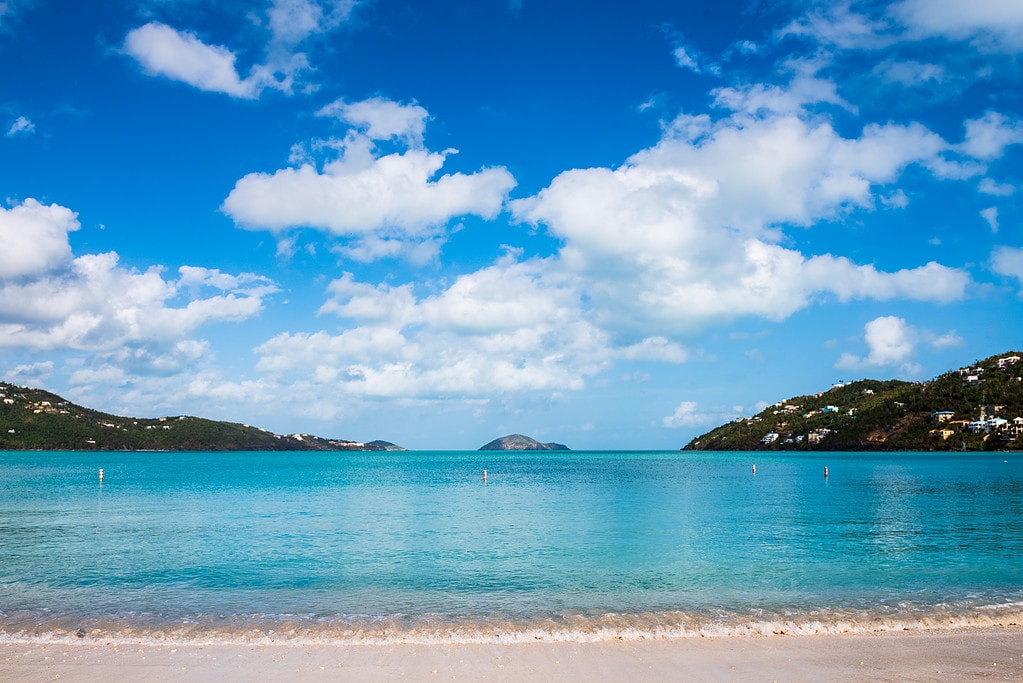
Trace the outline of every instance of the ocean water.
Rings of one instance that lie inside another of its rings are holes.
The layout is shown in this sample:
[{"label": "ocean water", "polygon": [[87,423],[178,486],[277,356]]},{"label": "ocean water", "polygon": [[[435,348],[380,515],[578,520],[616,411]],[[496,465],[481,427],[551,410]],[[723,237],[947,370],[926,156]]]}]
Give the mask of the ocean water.
[{"label": "ocean water", "polygon": [[0,639],[72,639],[270,642],[277,640],[436,641],[584,640],[960,627],[1023,623],[1023,454],[690,453],[673,452],[138,453],[0,452]]}]

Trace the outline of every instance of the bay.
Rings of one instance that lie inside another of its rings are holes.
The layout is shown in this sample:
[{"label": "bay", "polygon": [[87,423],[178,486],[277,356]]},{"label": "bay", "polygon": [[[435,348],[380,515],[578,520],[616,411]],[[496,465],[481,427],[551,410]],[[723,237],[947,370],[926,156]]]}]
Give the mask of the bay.
[{"label": "bay", "polygon": [[256,639],[277,637],[383,639],[591,638],[884,629],[1019,622],[1023,608],[1023,468],[1021,454],[586,452],[437,452],[229,453],[0,452],[0,636],[61,638],[78,635]]}]

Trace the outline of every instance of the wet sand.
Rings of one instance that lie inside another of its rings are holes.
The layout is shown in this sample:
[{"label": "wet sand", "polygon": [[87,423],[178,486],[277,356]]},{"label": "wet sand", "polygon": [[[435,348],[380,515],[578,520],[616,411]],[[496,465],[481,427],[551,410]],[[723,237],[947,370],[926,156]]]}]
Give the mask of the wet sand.
[{"label": "wet sand", "polygon": [[262,680],[424,681],[580,681],[605,682],[629,680],[770,681],[876,681],[1023,680],[1023,627],[991,629],[834,635],[696,638],[630,641],[487,644],[314,644],[285,643],[272,645],[217,644],[116,644],[88,638],[65,643],[14,642],[0,643],[0,678],[6,682],[67,681],[177,681],[221,683]]}]

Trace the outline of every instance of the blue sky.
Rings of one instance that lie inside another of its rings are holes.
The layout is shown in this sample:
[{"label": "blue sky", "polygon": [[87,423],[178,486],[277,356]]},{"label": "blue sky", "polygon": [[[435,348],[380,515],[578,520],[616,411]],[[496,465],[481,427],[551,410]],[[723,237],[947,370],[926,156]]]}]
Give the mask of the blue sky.
[{"label": "blue sky", "polygon": [[0,9],[0,377],[9,382],[44,387],[90,407],[136,416],[190,414],[354,440],[386,439],[414,449],[471,448],[516,431],[576,448],[677,448],[705,430],[779,400],[863,377],[923,380],[991,354],[1022,347],[1023,4],[1006,0],[898,0],[894,2],[636,2],[331,0],[71,2],[63,0],[4,0]]}]

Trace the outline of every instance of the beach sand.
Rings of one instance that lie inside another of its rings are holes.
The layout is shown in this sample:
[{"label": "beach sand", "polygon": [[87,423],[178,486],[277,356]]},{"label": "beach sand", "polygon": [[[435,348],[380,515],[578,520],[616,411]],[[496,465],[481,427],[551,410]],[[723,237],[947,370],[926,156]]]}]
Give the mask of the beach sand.
[{"label": "beach sand", "polygon": [[695,638],[633,641],[484,644],[278,644],[274,645],[116,644],[88,638],[66,643],[10,642],[0,644],[0,679],[8,683],[27,681],[175,681],[227,683],[231,681],[293,680],[388,681],[642,681],[678,680],[709,681],[876,681],[1023,680],[1023,627],[834,635]]}]

